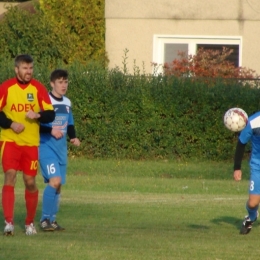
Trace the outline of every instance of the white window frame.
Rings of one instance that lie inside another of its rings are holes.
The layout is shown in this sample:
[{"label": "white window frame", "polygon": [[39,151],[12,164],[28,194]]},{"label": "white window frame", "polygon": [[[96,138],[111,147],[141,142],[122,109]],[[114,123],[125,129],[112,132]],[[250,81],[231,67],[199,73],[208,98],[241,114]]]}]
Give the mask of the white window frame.
[{"label": "white window frame", "polygon": [[[192,55],[196,54],[197,44],[208,44],[239,45],[239,66],[242,66],[242,36],[211,36],[177,35],[153,35],[153,63],[160,65],[164,64],[164,54],[165,52],[164,47],[166,43],[188,44],[188,54]],[[162,71],[161,65],[159,67],[156,73],[161,73]]]}]

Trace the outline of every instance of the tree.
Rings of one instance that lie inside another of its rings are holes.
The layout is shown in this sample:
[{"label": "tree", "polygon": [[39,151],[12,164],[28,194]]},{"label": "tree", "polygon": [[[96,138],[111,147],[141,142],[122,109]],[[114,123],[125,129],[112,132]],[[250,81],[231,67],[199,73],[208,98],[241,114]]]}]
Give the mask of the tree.
[{"label": "tree", "polygon": [[106,66],[108,60],[105,50],[105,33],[104,10],[104,0],[62,0],[58,1],[46,0],[34,0],[14,6],[7,7],[7,11],[1,16],[0,23],[0,57],[13,58],[20,53],[28,53],[34,56],[34,59],[40,62],[44,60],[51,64],[60,63],[61,61],[66,64],[70,64],[76,61],[84,64],[89,62],[96,61]]},{"label": "tree", "polygon": [[24,2],[28,2],[28,0],[0,0],[0,2],[11,3],[15,3],[13,2],[17,3]]},{"label": "tree", "polygon": [[57,39],[53,32],[53,27],[51,23],[46,19],[41,11],[36,9],[32,14],[29,10],[25,10],[15,6],[13,7],[8,7],[6,12],[0,23],[0,44],[1,48],[0,53],[1,57],[12,58],[21,53],[27,53],[32,55],[36,61],[40,62],[47,59],[51,63],[56,60],[61,60],[62,58],[61,53],[56,43]]},{"label": "tree", "polygon": [[254,70],[243,67],[237,67],[231,62],[226,59],[234,50],[223,47],[222,51],[218,50],[205,50],[202,48],[198,49],[197,53],[194,55],[188,55],[184,52],[179,52],[178,54],[180,58],[174,60],[170,63],[164,63],[163,70],[165,75],[172,75],[180,77],[196,77],[219,78],[237,78],[252,79],[258,77]]},{"label": "tree", "polygon": [[104,12],[105,0],[61,0],[57,1],[49,0],[40,0],[40,7],[47,19],[54,25],[55,33],[58,37],[58,41],[57,43],[60,47],[59,49],[62,54],[63,59],[68,63],[74,60],[85,62],[92,60],[102,61],[104,63],[108,62],[105,50],[105,25]]}]

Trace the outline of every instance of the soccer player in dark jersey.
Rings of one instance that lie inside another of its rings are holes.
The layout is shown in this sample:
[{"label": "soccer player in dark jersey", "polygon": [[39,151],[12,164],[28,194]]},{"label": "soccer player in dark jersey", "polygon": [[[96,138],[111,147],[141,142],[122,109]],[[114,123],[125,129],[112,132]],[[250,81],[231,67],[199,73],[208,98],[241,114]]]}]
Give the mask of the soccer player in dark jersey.
[{"label": "soccer player in dark jersey", "polygon": [[3,82],[0,87],[0,119],[1,135],[0,139],[1,145],[1,153],[2,165],[4,173],[4,184],[2,190],[2,205],[5,222],[4,235],[13,235],[14,231],[14,211],[15,197],[14,190],[16,181],[17,171],[22,171],[25,188],[25,198],[27,214],[25,220],[25,231],[26,235],[33,235],[37,233],[34,224],[34,220],[38,202],[38,190],[35,178],[37,174],[38,162],[38,149],[40,136],[39,133],[39,122],[49,122],[53,121],[55,117],[55,113],[49,97],[47,89],[39,82],[33,78],[33,60],[31,56],[22,54],[15,57],[15,71],[16,77]]},{"label": "soccer player in dark jersey", "polygon": [[234,162],[234,172],[233,176],[236,181],[240,181],[242,177],[241,165],[244,152],[246,144],[251,140],[252,149],[250,161],[250,174],[249,193],[249,197],[246,203],[246,209],[249,214],[245,217],[241,227],[240,234],[248,234],[251,230],[253,223],[257,220],[258,214],[258,209],[260,201],[260,112],[257,112],[249,117],[248,122],[245,128],[241,132],[238,139],[235,155]]},{"label": "soccer player in dark jersey", "polygon": [[61,186],[66,183],[67,157],[67,134],[72,145],[79,146],[80,142],[76,135],[74,125],[74,121],[71,106],[71,102],[68,98],[64,96],[66,94],[68,87],[68,71],[61,69],[57,69],[52,72],[50,78],[50,83],[53,90],[49,93],[56,115],[55,120],[51,123],[45,124],[41,124],[40,129],[40,147],[39,151],[41,172],[43,176],[45,183],[47,183],[45,190],[44,188],[42,203],[42,213],[40,221],[40,224],[43,231],[61,231],[65,229],[59,225],[56,220],[56,215],[59,209],[59,203],[61,190]]}]

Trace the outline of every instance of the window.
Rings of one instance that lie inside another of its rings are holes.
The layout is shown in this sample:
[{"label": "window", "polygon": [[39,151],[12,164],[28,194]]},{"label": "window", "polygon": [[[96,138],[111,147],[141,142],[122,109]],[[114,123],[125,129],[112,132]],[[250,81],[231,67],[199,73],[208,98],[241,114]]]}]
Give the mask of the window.
[{"label": "window", "polygon": [[167,35],[154,35],[153,48],[153,62],[160,64],[168,63],[179,57],[178,54],[179,51],[188,53],[192,55],[196,54],[197,49],[202,47],[205,49],[213,49],[220,50],[224,47],[228,48],[233,49],[233,53],[227,59],[232,62],[237,66],[242,66],[242,37],[238,36],[231,37],[203,36],[189,36]]},{"label": "window", "polygon": [[188,48],[189,48],[188,44],[180,44],[176,43],[176,44],[169,43],[165,43],[164,46],[164,61],[163,63],[167,62],[168,63],[172,62],[174,59],[178,57],[178,52],[183,52],[188,53]]}]

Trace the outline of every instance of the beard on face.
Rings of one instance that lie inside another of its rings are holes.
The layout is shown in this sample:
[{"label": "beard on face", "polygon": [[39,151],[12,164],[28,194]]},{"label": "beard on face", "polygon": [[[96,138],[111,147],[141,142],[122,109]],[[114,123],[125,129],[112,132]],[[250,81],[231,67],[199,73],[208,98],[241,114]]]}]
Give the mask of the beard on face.
[{"label": "beard on face", "polygon": [[32,77],[32,72],[31,74],[25,73],[24,74],[18,71],[17,76],[17,78],[21,81],[25,83],[29,83],[31,81]]}]

